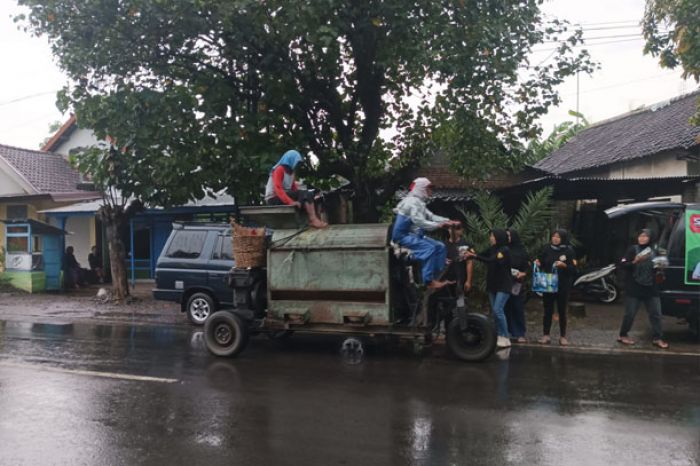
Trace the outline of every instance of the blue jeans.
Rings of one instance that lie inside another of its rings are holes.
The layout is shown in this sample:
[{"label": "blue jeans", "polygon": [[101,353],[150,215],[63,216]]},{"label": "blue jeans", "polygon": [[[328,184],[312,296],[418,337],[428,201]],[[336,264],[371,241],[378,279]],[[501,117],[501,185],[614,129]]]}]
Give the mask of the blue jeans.
[{"label": "blue jeans", "polygon": [[496,323],[498,336],[507,337],[509,336],[507,323],[504,310],[506,304],[511,295],[509,293],[501,292],[493,293],[489,292],[489,300],[493,311],[494,317]]},{"label": "blue jeans", "polygon": [[397,239],[400,246],[407,248],[411,250],[415,259],[421,261],[423,283],[427,285],[433,280],[438,279],[446,266],[447,251],[445,245],[441,242],[425,237],[420,237],[411,233]]},{"label": "blue jeans", "polygon": [[625,296],[625,313],[619,335],[622,337],[627,337],[628,333],[631,329],[636,315],[642,302],[645,305],[652,330],[652,336],[653,340],[662,339],[662,317],[660,297],[649,297],[643,298],[631,296]]}]

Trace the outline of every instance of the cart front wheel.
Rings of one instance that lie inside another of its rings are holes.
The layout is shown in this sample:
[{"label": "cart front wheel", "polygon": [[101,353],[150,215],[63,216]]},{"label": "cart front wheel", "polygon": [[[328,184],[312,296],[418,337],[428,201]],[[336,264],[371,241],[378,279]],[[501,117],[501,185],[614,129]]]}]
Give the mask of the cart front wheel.
[{"label": "cart front wheel", "polygon": [[463,329],[459,318],[452,319],[448,326],[446,338],[448,347],[455,356],[462,360],[472,362],[477,361],[481,361],[487,358],[494,352],[496,345],[496,332],[493,324],[485,315],[473,313],[466,316],[466,327]]},{"label": "cart front wheel", "polygon": [[209,316],[205,323],[204,333],[207,349],[213,354],[219,356],[234,356],[242,351],[247,345],[249,338],[249,332],[247,327],[237,315],[227,311],[220,311]]}]

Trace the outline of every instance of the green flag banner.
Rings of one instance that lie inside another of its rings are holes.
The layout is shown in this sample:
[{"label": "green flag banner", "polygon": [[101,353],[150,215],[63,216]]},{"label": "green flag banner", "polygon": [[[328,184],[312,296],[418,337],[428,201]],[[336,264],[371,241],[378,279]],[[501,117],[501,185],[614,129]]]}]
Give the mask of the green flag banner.
[{"label": "green flag banner", "polygon": [[692,285],[700,285],[700,210],[686,210],[686,242],[685,265],[685,283]]}]

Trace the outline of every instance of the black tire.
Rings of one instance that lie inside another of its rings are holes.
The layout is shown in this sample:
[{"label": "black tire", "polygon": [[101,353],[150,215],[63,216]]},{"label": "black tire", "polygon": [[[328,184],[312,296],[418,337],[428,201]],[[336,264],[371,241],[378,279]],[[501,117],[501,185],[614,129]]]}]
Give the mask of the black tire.
[{"label": "black tire", "polygon": [[700,342],[700,316],[695,316],[688,319],[690,333],[694,341]]},{"label": "black tire", "polygon": [[616,285],[611,283],[606,283],[606,290],[608,291],[607,295],[599,297],[599,301],[608,304],[614,303],[618,299],[619,295],[619,289]]},{"label": "black tire", "polygon": [[462,331],[459,318],[453,318],[447,328],[446,342],[449,349],[456,357],[464,361],[475,362],[482,361],[489,357],[495,350],[496,344],[496,331],[491,320],[482,314],[471,313],[467,315],[467,324],[466,329]]},{"label": "black tire", "polygon": [[239,317],[228,311],[220,311],[211,315],[207,320],[204,327],[204,337],[207,348],[213,355],[231,357],[239,353],[247,346],[249,339],[249,329]]},{"label": "black tire", "polygon": [[185,311],[190,322],[199,326],[204,325],[208,317],[217,311],[217,307],[213,298],[208,294],[204,292],[198,292],[191,295],[187,302]]}]

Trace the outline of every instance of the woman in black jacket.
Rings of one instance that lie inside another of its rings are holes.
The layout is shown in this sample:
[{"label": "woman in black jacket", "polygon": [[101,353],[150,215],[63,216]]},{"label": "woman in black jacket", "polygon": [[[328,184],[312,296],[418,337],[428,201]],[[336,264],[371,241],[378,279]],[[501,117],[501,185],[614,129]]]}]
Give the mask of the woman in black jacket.
[{"label": "woman in black jacket", "polygon": [[543,321],[543,336],[538,341],[543,344],[551,343],[550,333],[555,303],[559,317],[560,337],[560,345],[568,346],[567,333],[567,311],[569,292],[572,284],[574,271],[576,264],[575,253],[569,244],[567,231],[563,229],[557,229],[552,234],[550,244],[545,247],[535,260],[535,264],[544,272],[548,273],[556,270],[558,274],[558,291],[554,293],[543,293],[544,316]]},{"label": "woman in black jacket", "polygon": [[652,261],[655,256],[655,249],[652,239],[651,231],[643,228],[638,235],[636,244],[629,247],[619,265],[626,271],[625,294],[625,313],[617,341],[628,346],[636,343],[627,336],[632,326],[637,312],[641,304],[644,303],[652,329],[652,343],[659,348],[666,349],[669,345],[662,338],[662,320],[661,307],[658,287],[656,281],[656,272]]},{"label": "woman in black jacket", "polygon": [[511,291],[511,295],[505,307],[505,313],[511,338],[517,339],[517,343],[526,343],[526,324],[524,311],[525,307],[525,288],[524,284],[530,264],[529,265],[528,255],[522,244],[517,231],[508,228],[509,245],[511,260],[511,270],[513,278],[513,286]]},{"label": "woman in black jacket", "polygon": [[510,297],[512,286],[511,265],[510,252],[508,246],[508,238],[505,230],[495,229],[490,232],[489,239],[491,245],[489,249],[478,255],[472,252],[467,253],[467,258],[474,258],[486,264],[487,268],[486,286],[497,327],[498,338],[496,345],[500,348],[509,347],[508,328],[504,310],[506,303]]}]

